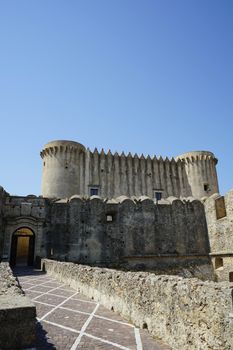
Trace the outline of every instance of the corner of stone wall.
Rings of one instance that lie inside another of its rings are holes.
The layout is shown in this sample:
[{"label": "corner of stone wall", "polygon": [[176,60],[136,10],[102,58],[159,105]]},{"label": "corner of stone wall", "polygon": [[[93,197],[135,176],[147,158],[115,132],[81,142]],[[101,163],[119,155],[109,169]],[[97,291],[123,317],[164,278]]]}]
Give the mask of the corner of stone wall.
[{"label": "corner of stone wall", "polygon": [[0,350],[13,350],[30,348],[34,346],[36,333],[36,309],[34,304],[25,296],[16,279],[13,275],[8,263],[0,263]]}]

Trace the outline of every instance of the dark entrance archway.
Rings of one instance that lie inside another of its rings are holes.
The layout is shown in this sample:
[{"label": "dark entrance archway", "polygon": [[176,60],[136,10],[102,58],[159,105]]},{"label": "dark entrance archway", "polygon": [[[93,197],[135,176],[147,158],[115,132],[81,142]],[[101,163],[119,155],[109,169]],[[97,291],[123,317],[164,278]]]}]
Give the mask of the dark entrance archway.
[{"label": "dark entrance archway", "polygon": [[33,231],[29,228],[25,227],[21,227],[15,231],[12,237],[11,249],[10,264],[12,267],[15,266],[32,266],[34,261],[34,250],[35,236]]}]

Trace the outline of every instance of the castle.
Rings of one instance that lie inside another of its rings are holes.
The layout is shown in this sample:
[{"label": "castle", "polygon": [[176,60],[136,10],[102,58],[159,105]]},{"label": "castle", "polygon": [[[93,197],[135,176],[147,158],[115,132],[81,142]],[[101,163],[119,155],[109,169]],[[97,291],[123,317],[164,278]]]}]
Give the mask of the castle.
[{"label": "castle", "polygon": [[[212,258],[216,268],[216,258],[223,265],[223,260],[233,255],[227,248],[227,244],[221,248],[216,242],[216,226],[220,224],[216,214],[216,202],[220,197],[222,212],[224,204],[218,192],[218,183],[216,171],[217,160],[212,152],[203,151],[186,153],[170,160],[162,158],[114,154],[88,150],[79,143],[71,141],[54,141],[46,144],[41,153],[43,165],[42,186],[42,196],[11,196],[2,187],[0,191],[0,256],[3,261],[10,261],[12,266],[23,264],[33,265],[39,263],[41,258],[47,257],[64,261],[70,261],[101,266],[113,266],[134,269],[149,269],[175,273],[184,268],[194,267],[205,272],[205,278],[213,278]],[[225,214],[221,218],[230,228],[231,218],[231,205],[228,200]]]},{"label": "castle", "polygon": [[172,196],[179,198],[191,196],[200,199],[218,192],[218,183],[216,169],[217,160],[213,153],[205,151],[191,152],[183,154],[171,160],[147,156],[147,157],[129,154],[126,156],[123,152],[120,156],[117,152],[113,155],[110,151],[106,154],[103,150],[99,153],[96,149],[92,152],[79,143],[71,141],[55,141],[47,143],[41,153],[43,162],[42,193],[43,197],[52,198],[68,198],[74,195],[88,196],[97,195],[103,198],[114,198],[124,195],[129,197],[136,196],[147,196],[158,200]]}]

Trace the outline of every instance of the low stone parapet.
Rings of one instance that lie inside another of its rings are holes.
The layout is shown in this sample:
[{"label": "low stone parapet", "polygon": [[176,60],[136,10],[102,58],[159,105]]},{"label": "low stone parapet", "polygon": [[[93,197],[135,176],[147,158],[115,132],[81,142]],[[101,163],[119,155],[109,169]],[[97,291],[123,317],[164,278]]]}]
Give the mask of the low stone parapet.
[{"label": "low stone parapet", "polygon": [[127,272],[103,268],[93,267],[44,259],[42,263],[43,267],[49,274],[105,306],[119,313],[137,326],[146,329],[155,337],[169,344],[173,349],[192,350],[228,350],[233,349],[233,337],[232,284],[226,283],[203,282],[195,278],[184,278],[176,276],[158,275],[147,272]]},{"label": "low stone parapet", "polygon": [[24,349],[32,347],[35,343],[36,309],[33,303],[25,296],[16,279],[13,275],[8,263],[1,263],[0,266],[0,349],[5,350]]}]

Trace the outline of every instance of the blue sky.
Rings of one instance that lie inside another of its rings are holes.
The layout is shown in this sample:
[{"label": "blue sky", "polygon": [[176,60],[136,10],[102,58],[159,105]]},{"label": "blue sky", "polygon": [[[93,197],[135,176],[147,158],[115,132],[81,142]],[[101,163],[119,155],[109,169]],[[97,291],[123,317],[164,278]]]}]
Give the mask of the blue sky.
[{"label": "blue sky", "polygon": [[39,153],[45,143],[51,140],[62,139],[75,140],[91,148],[149,154],[153,154],[172,157],[191,150],[211,150],[219,160],[217,167],[221,194],[233,187],[233,163],[232,159],[233,143],[232,131],[233,125],[233,0],[227,0],[68,0],[0,0],[0,120],[1,124],[0,149],[1,164],[0,183],[9,193],[17,195],[40,194],[42,164]]}]

